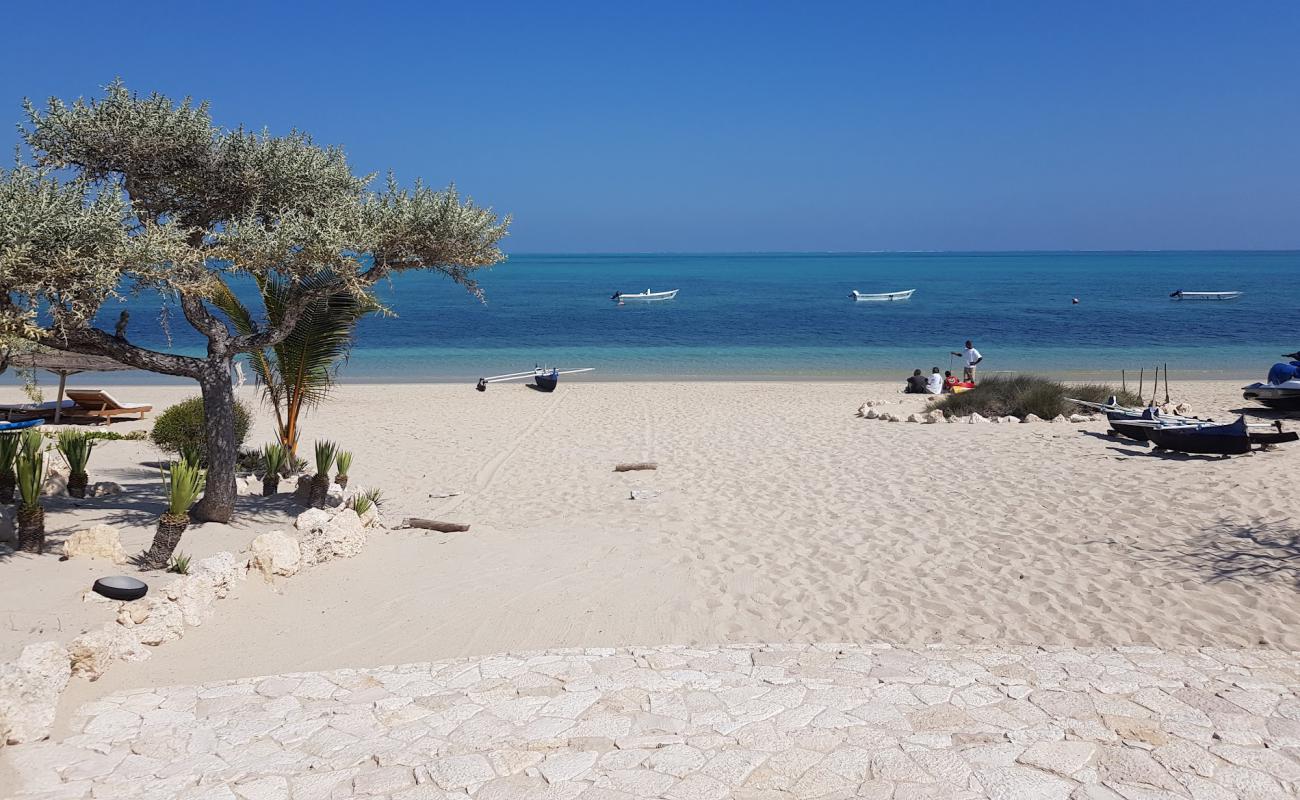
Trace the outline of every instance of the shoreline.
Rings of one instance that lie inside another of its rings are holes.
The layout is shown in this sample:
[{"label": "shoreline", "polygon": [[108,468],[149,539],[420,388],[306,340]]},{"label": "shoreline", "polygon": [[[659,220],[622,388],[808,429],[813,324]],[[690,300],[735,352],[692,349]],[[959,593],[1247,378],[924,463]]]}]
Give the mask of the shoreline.
[{"label": "shoreline", "polygon": [[[870,384],[903,383],[910,370],[865,370],[855,373],[796,374],[763,373],[759,374],[741,373],[683,374],[669,373],[611,374],[598,377],[565,377],[561,385],[582,384],[679,383],[866,383]],[[113,373],[79,373],[77,383],[119,387],[169,387],[198,385],[194,380],[158,374],[117,372]],[[339,376],[336,385],[359,388],[395,385],[400,386],[474,384],[482,375],[457,374],[414,378],[366,376],[351,377]],[[1032,375],[1070,383],[1121,383],[1121,377],[1116,371],[1097,369],[1066,370],[989,370],[978,373],[983,378],[998,375]],[[1240,382],[1242,386],[1263,381],[1263,377],[1243,371],[1205,369],[1188,374],[1188,370],[1178,370],[1177,377],[1169,379],[1171,390],[1181,382]],[[22,385],[11,371],[0,376],[0,392],[21,392]],[[44,389],[57,382],[38,375],[38,386]],[[1137,376],[1128,375],[1127,382],[1131,388],[1137,385]],[[1149,373],[1143,381],[1149,385]],[[251,377],[245,386],[253,386]]]}]

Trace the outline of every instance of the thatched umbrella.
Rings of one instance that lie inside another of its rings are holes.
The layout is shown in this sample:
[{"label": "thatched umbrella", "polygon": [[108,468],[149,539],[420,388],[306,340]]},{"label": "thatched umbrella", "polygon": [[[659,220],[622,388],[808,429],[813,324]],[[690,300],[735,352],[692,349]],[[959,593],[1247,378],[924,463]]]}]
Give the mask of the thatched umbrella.
[{"label": "thatched umbrella", "polygon": [[68,376],[84,372],[103,372],[129,370],[134,368],[107,357],[66,352],[41,350],[34,352],[13,354],[9,359],[9,365],[21,368],[38,369],[58,375],[60,380],[55,408],[54,424],[58,424],[61,418],[61,406]]}]

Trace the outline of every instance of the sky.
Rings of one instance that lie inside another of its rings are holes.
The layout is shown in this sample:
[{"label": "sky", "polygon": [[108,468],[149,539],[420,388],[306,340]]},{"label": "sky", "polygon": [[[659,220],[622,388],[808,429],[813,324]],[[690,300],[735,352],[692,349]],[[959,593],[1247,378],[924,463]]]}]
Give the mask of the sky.
[{"label": "sky", "polygon": [[219,125],[309,131],[319,142],[344,146],[357,170],[449,184],[514,219],[508,252],[789,251],[1119,249],[1293,249],[1300,240],[1300,2],[684,2],[442,3],[435,0],[353,3],[114,3],[78,2],[13,4],[3,14],[5,46],[0,49],[0,145],[13,149],[22,98],[93,96],[119,75],[134,90],[208,99]]}]

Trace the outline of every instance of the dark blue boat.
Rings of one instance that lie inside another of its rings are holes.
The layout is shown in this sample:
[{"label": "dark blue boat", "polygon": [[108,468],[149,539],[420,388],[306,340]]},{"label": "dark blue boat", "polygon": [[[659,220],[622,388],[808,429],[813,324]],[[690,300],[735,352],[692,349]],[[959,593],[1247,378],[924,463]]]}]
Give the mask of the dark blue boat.
[{"label": "dark blue boat", "polygon": [[1236,422],[1224,425],[1208,425],[1173,427],[1156,427],[1147,429],[1148,440],[1157,448],[1192,454],[1236,455],[1245,454],[1251,451],[1251,439],[1245,417],[1241,416]]}]

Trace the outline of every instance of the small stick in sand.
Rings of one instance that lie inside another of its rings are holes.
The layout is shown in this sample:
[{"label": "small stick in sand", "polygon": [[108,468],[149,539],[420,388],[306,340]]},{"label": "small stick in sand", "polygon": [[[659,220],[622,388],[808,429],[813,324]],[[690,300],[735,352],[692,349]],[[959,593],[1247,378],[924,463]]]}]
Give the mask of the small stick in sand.
[{"label": "small stick in sand", "polygon": [[635,463],[623,463],[617,464],[614,468],[615,472],[639,471],[644,470],[657,470],[657,463],[651,462],[637,462]]},{"label": "small stick in sand", "polygon": [[465,532],[469,530],[470,524],[444,522],[418,518],[408,518],[404,523],[404,527],[409,528],[417,528],[449,533],[456,532]]}]

